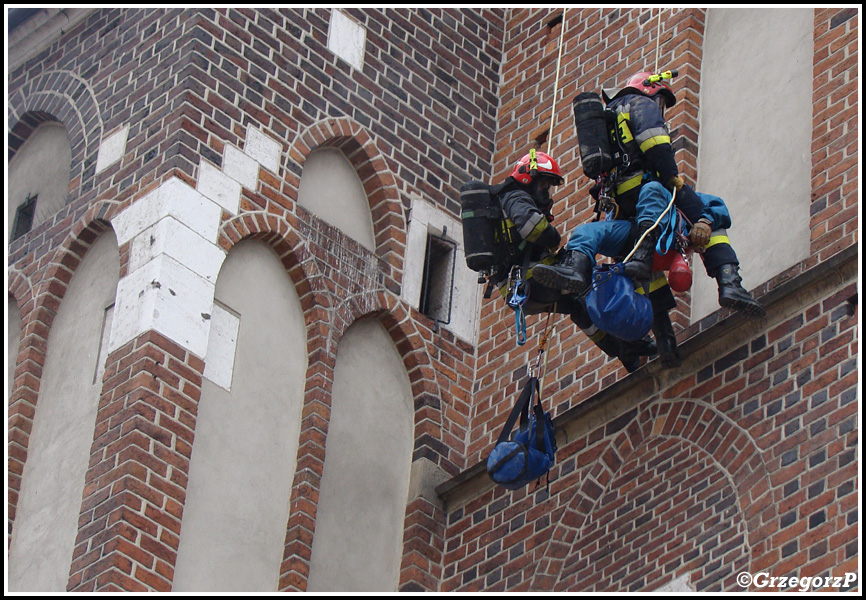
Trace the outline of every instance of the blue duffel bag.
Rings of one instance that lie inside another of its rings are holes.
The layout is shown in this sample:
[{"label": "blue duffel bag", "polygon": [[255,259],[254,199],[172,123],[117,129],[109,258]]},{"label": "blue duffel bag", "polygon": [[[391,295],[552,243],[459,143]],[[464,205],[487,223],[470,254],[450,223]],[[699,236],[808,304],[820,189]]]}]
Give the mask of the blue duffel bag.
[{"label": "blue duffel bag", "polygon": [[588,314],[596,327],[622,340],[633,341],[643,338],[649,331],[652,325],[653,316],[651,303],[647,297],[636,292],[631,278],[625,275],[623,263],[601,265],[593,269],[592,284],[586,298],[586,306]]},{"label": "blue duffel bag", "polygon": [[[539,383],[537,377],[531,377],[508,418],[493,450],[487,458],[487,472],[493,481],[511,490],[518,489],[548,473],[554,463],[556,450],[555,429],[549,414],[543,411],[540,398]],[[508,439],[519,415],[521,424],[512,439]],[[534,393],[536,402],[530,411],[530,405]]]}]

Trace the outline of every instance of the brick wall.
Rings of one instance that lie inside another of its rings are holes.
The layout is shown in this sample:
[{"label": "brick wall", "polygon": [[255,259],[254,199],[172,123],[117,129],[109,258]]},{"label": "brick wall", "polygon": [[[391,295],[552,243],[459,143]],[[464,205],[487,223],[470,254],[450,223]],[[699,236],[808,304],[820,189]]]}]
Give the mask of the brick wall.
[{"label": "brick wall", "polygon": [[[550,485],[512,493],[479,485],[475,473],[527,373],[528,347],[514,346],[513,315],[492,300],[484,303],[478,349],[455,337],[400,301],[408,199],[414,193],[457,216],[457,189],[466,178],[500,179],[549,126],[561,26],[547,27],[557,10],[347,9],[368,31],[365,68],[355,72],[326,49],[329,9],[109,10],[96,11],[9,75],[10,157],[36,124],[49,117],[63,122],[69,131],[74,160],[67,207],[9,247],[10,290],[22,312],[22,334],[9,407],[9,532],[13,527],[51,321],[81,256],[118,213],[173,176],[193,186],[203,159],[220,167],[226,143],[239,147],[250,124],[283,144],[279,175],[262,170],[255,190],[244,189],[239,215],[223,214],[219,243],[224,250],[251,236],[273,245],[298,290],[308,328],[309,361],[303,418],[279,588],[305,590],[324,455],[336,343],[354,319],[372,315],[383,320],[406,364],[417,408],[414,459],[426,458],[457,480],[462,502],[416,497],[406,508],[401,590],[651,589],[683,575],[699,589],[738,589],[731,577],[746,567],[775,575],[841,573],[857,569],[857,351],[856,279],[857,209],[857,13],[850,9],[815,10],[815,97],[813,157],[812,257],[758,289],[771,313],[758,329],[733,316],[715,314],[688,328],[685,311],[675,318],[688,362],[674,374],[651,367],[631,376],[602,356],[565,318],[557,322],[545,382],[562,437]],[[102,391],[69,586],[76,590],[169,590],[179,538],[203,360],[153,331],[111,353]],[[703,10],[681,8],[658,29],[657,12],[644,9],[569,9],[551,148],[570,177],[558,196],[588,200],[555,206],[561,231],[591,218],[591,208],[574,147],[570,100],[579,90],[603,86],[657,60],[653,40],[660,39],[659,67],[679,67],[682,96],[671,116],[679,166],[691,180],[695,174]],[[371,201],[377,249],[370,253],[295,204],[303,160],[321,146],[339,147],[356,167]],[[100,141],[126,124],[131,128],[123,158],[98,174],[95,167]],[[121,277],[129,270],[129,243],[121,246]],[[530,316],[530,340],[544,324]]]},{"label": "brick wall", "polygon": [[[416,458],[426,458],[453,475],[465,466],[465,441],[474,364],[473,348],[399,301],[409,196],[415,193],[457,216],[457,190],[464,179],[485,177],[491,170],[503,11],[440,9],[347,10],[368,32],[364,71],[353,70],[326,49],[330,9],[236,10],[109,10],[95,11],[9,75],[10,157],[42,120],[59,120],[68,127],[74,167],[66,208],[10,246],[11,291],[21,308],[23,333],[10,408],[9,531],[13,526],[50,323],[71,274],[95,235],[130,204],[173,177],[194,187],[202,160],[220,167],[226,144],[241,146],[249,125],[281,143],[283,160],[277,176],[262,170],[255,190],[244,189],[239,216],[223,215],[220,244],[226,250],[245,237],[259,237],[274,246],[299,289],[309,328],[310,363],[295,485],[280,586],[289,589],[304,589],[324,453],[336,343],[355,318],[379,316],[405,358],[416,401]],[[106,375],[69,586],[75,590],[170,589],[202,368],[201,359],[152,332],[113,352]],[[370,198],[377,246],[373,255],[294,204],[305,156],[319,147],[338,147],[355,166]],[[124,156],[98,174],[95,167],[101,140],[129,125]],[[438,561],[423,551],[415,561],[427,565],[421,570],[406,564],[403,580],[407,585],[435,586],[429,574]],[[431,523],[436,510],[417,499],[408,510],[407,543],[421,536],[411,522]],[[129,244],[121,246],[121,277],[128,273]]]}]

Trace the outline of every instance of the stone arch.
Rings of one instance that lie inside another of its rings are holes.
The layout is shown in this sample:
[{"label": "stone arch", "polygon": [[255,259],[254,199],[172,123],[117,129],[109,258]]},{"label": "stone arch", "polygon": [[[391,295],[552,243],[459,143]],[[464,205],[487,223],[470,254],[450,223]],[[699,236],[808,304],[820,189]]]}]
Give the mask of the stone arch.
[{"label": "stone arch", "polygon": [[[565,489],[574,490],[574,494],[565,506],[557,511],[556,525],[539,561],[530,589],[552,589],[557,583],[565,561],[584,524],[593,514],[594,508],[622,465],[645,443],[656,438],[679,440],[695,446],[705,453],[728,478],[736,494],[737,505],[747,528],[748,546],[754,552],[761,539],[761,524],[775,517],[777,509],[773,502],[768,470],[758,447],[745,430],[709,404],[695,400],[664,400],[650,404],[640,411],[636,409],[606,426],[615,425],[620,428],[586,469],[573,468],[567,477],[569,485],[564,480]],[[568,458],[569,466],[581,464],[579,454]],[[559,469],[567,467],[564,462]]]},{"label": "stone arch", "polygon": [[10,160],[35,128],[47,121],[57,121],[65,126],[72,151],[72,161],[68,194],[84,194],[92,188],[98,150],[102,135],[103,125],[96,97],[88,82],[71,72],[64,70],[51,70],[43,73],[29,81],[9,96],[9,114],[8,147]]},{"label": "stone arch", "polygon": [[297,168],[286,168],[286,182],[296,198],[300,181],[299,174],[306,159],[315,150],[322,148],[335,148],[342,152],[357,172],[367,197],[372,218],[376,253],[385,272],[386,279],[392,281],[394,286],[399,286],[402,276],[402,262],[406,239],[407,225],[396,179],[373,137],[365,128],[351,118],[342,117],[327,119],[314,123],[297,137],[287,153],[287,160],[293,162]]}]

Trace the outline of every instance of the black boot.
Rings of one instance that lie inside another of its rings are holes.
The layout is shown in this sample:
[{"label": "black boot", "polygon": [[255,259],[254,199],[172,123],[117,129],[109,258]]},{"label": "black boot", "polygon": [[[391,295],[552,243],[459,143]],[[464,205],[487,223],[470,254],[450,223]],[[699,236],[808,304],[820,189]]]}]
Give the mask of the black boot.
[{"label": "black boot", "polygon": [[715,270],[715,277],[718,283],[720,306],[736,310],[754,318],[761,318],[765,316],[766,312],[763,306],[751,296],[749,292],[743,288],[741,284],[742,280],[738,273],[739,268],[736,263],[722,265]]},{"label": "black boot", "polygon": [[[626,275],[637,281],[649,281],[651,277],[656,243],[659,236],[659,228],[657,227],[648,232],[644,239],[635,249],[629,261],[625,263],[624,267]],[[638,223],[637,239],[640,240],[641,236],[648,230],[653,227],[653,222],[646,221]]]},{"label": "black boot", "polygon": [[683,363],[678,351],[676,338],[669,315],[667,311],[658,311],[653,317],[652,328],[662,365],[666,368],[674,368],[678,367]]},{"label": "black boot", "polygon": [[590,282],[592,261],[588,256],[581,252],[576,251],[567,251],[559,263],[552,265],[541,263],[534,266],[532,270],[532,279],[541,285],[552,289],[561,290],[567,293],[574,294],[583,292]]}]

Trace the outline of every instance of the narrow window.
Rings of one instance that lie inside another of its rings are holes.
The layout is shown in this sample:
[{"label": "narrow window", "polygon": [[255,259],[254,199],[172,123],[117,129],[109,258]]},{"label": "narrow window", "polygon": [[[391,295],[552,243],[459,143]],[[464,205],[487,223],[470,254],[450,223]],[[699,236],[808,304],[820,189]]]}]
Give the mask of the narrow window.
[{"label": "narrow window", "polygon": [[35,214],[37,196],[28,194],[24,202],[17,208],[14,221],[12,237],[10,241],[14,241],[30,231],[32,227]]},{"label": "narrow window", "polygon": [[440,236],[428,234],[421,294],[420,311],[438,323],[449,324],[451,316],[451,308],[456,250],[456,244],[446,238],[447,230]]}]

